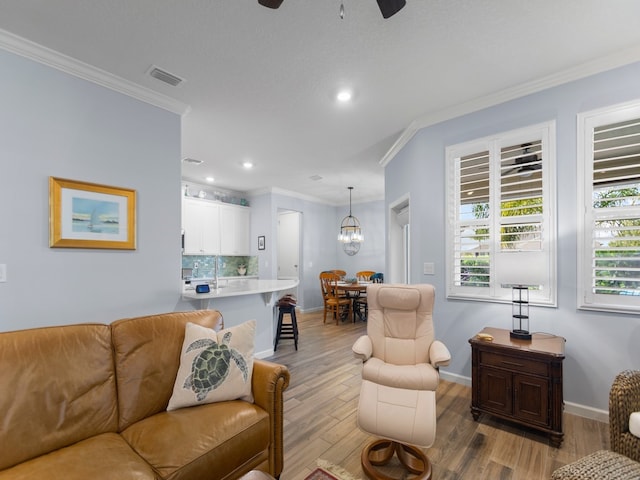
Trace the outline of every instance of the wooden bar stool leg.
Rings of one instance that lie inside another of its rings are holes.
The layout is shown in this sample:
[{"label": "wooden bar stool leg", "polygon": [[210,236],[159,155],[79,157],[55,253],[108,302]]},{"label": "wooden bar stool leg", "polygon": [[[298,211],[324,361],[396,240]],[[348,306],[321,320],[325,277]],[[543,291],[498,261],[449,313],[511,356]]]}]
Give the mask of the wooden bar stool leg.
[{"label": "wooden bar stool leg", "polygon": [[279,308],[277,327],[276,331],[276,335],[274,343],[274,353],[277,349],[278,344],[281,334],[282,334],[282,330],[283,312],[281,308]]},{"label": "wooden bar stool leg", "polygon": [[[296,351],[298,348],[298,331],[297,320],[295,312],[295,305],[280,305],[279,308],[276,336],[274,343],[274,352],[276,351],[279,341],[283,339],[293,339]],[[289,313],[290,319],[290,323],[284,323],[284,315]]]}]

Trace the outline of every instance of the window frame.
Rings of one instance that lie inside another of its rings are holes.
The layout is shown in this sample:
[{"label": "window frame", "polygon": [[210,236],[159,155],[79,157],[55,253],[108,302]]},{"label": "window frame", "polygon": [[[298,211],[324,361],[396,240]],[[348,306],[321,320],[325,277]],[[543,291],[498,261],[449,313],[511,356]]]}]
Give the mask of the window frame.
[{"label": "window frame", "polygon": [[[640,296],[628,295],[615,295],[596,293],[592,291],[593,270],[592,253],[592,242],[595,229],[591,227],[595,219],[606,219],[610,214],[605,209],[599,214],[594,213],[593,201],[594,133],[596,128],[603,126],[636,119],[640,120],[640,99],[629,102],[597,109],[577,114],[577,156],[576,156],[578,185],[577,200],[577,308],[581,310],[589,310],[631,314],[638,314],[640,310]],[[635,215],[640,217],[640,207],[629,207],[629,213],[625,212],[622,216],[631,215],[636,211]],[[619,218],[621,214],[611,215],[611,218]]]},{"label": "window frame", "polygon": [[[524,265],[538,265],[536,276],[544,279],[540,282],[543,288],[531,291],[529,300],[532,305],[557,307],[557,278],[556,255],[557,247],[556,220],[557,216],[555,166],[556,138],[556,120],[545,122],[446,147],[445,151],[446,171],[446,217],[447,221],[446,236],[446,298],[504,303],[512,303],[512,287],[518,275],[513,276],[514,269],[504,267],[516,258]],[[525,250],[507,252],[500,246],[502,227],[513,221],[507,217],[500,217],[501,197],[501,157],[503,148],[526,142],[541,140],[542,156],[542,182],[543,212],[540,216],[543,233],[542,247],[539,255]],[[462,250],[456,244],[459,227],[465,226],[460,217],[462,181],[458,175],[460,159],[465,156],[483,153],[489,151],[489,197],[490,211],[498,207],[497,215],[490,213],[488,221],[490,226],[489,255],[490,287],[456,285],[456,258]]]}]

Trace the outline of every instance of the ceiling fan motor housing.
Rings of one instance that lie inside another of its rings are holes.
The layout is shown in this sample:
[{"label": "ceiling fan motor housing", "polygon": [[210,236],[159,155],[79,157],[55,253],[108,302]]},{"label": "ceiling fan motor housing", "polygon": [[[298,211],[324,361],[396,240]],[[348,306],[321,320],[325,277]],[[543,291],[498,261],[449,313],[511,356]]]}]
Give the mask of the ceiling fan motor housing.
[{"label": "ceiling fan motor housing", "polygon": [[[406,5],[406,0],[377,0],[382,16],[386,19],[394,15]],[[278,9],[284,0],[258,0],[258,3],[263,6],[274,9]]]}]

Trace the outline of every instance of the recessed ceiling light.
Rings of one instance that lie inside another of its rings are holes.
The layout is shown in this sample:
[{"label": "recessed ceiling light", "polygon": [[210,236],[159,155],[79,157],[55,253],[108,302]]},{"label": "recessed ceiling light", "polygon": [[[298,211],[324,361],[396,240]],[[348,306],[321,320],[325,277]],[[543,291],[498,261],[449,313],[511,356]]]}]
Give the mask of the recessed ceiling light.
[{"label": "recessed ceiling light", "polygon": [[352,92],[349,90],[344,89],[338,92],[336,96],[336,98],[339,102],[344,103],[349,102],[352,98]]},{"label": "recessed ceiling light", "polygon": [[244,168],[248,170],[253,168],[254,165],[253,164],[251,161],[244,161],[242,165],[243,167]]},{"label": "recessed ceiling light", "polygon": [[207,178],[206,176],[206,181],[210,183],[213,183],[215,179],[214,178],[213,176],[208,176]]}]

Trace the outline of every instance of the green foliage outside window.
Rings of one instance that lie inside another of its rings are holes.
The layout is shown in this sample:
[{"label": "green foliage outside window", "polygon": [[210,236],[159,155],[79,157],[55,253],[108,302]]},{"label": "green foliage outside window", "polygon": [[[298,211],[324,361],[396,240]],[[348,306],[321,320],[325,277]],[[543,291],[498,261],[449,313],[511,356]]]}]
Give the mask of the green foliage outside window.
[{"label": "green foliage outside window", "polygon": [[[594,272],[596,293],[620,295],[640,295],[640,218],[614,218],[597,222],[598,229],[608,231],[610,236],[614,238],[604,244],[595,247],[595,265]],[[625,188],[603,190],[594,192],[594,208],[599,209],[634,206],[638,205],[640,191],[636,186]]]}]

